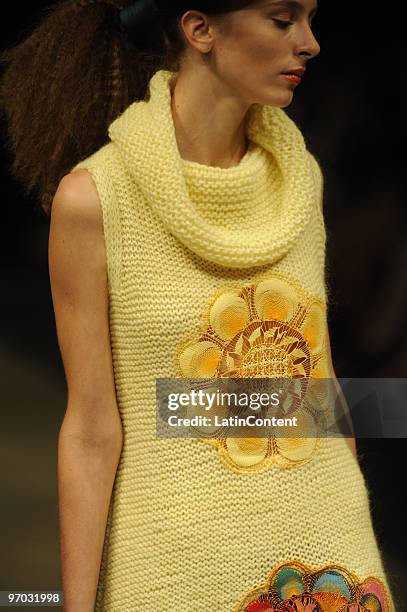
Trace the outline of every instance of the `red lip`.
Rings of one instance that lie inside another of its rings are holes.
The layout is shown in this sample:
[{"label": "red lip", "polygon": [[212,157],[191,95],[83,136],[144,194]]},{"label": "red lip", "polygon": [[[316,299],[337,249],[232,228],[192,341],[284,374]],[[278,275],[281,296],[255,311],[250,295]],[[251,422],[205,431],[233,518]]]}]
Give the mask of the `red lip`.
[{"label": "red lip", "polygon": [[300,68],[294,68],[283,72],[282,74],[287,75],[295,75],[301,78],[304,74],[306,70],[302,67],[298,67]]},{"label": "red lip", "polygon": [[295,85],[299,85],[301,82],[301,77],[298,76],[293,74],[289,75],[284,74],[280,75],[283,76],[286,80],[291,82],[295,84]]}]

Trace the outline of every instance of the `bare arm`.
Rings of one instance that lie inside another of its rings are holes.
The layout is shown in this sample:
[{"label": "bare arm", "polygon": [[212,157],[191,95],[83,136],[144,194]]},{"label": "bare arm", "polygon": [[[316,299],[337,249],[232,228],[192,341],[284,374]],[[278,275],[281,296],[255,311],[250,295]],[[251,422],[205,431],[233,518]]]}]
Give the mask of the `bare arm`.
[{"label": "bare arm", "polygon": [[62,179],[53,201],[49,241],[49,268],[58,339],[64,366],[68,390],[67,408],[59,434],[58,455],[58,477],[62,578],[64,594],[64,611],[69,612],[93,612],[110,498],[122,445],[122,427],[116,400],[108,322],[108,296],[106,276],[106,256],[100,202],[91,175],[85,170],[78,170]]}]

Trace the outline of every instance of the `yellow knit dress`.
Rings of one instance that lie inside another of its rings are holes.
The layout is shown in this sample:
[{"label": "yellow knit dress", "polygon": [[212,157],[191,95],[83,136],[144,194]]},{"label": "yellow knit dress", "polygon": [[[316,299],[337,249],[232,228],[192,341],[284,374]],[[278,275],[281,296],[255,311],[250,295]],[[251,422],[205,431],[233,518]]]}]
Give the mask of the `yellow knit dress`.
[{"label": "yellow knit dress", "polygon": [[96,612],[178,612],[353,611],[388,612],[394,608],[373,529],[364,477],[344,438],[313,438],[298,446],[288,440],[242,439],[161,439],[156,436],[156,379],[167,377],[267,377],[280,376],[329,377],[326,347],[325,227],[321,209],[322,177],[319,165],[306,148],[301,132],[282,109],[254,104],[246,122],[250,147],[238,166],[222,169],[180,159],[171,112],[171,89],[177,74],[160,70],[152,77],[146,100],[132,104],[109,128],[110,142],[74,168],[87,168],[94,178],[101,199],[108,271],[110,330],[117,398],[124,429],[124,443],[111,501],[97,594]]}]

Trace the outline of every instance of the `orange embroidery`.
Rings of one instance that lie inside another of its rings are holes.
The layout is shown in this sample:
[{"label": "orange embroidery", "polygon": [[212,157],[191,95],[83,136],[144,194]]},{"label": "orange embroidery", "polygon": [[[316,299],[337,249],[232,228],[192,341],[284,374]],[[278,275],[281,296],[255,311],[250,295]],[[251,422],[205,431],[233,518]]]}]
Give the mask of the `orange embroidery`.
[{"label": "orange embroidery", "polygon": [[345,568],[334,564],[313,570],[298,561],[291,561],[275,568],[266,582],[250,590],[236,606],[233,612],[369,612],[390,612],[389,600],[383,583],[375,577],[368,577],[362,582]]},{"label": "orange embroidery", "polygon": [[277,434],[266,437],[245,437],[245,430],[241,430],[242,437],[230,437],[224,432],[200,440],[215,446],[224,465],[235,471],[248,473],[266,470],[275,465],[284,468],[295,467],[309,461],[319,445],[319,426],[318,417],[309,403],[304,400],[311,378],[329,378],[329,373],[326,354],[326,306],[321,300],[305,291],[299,284],[284,274],[275,273],[264,276],[255,283],[243,286],[235,284],[224,286],[212,296],[203,315],[201,329],[197,336],[183,343],[177,352],[176,359],[177,375],[187,378],[289,378],[288,395],[292,403],[284,405],[284,416],[288,417],[293,410],[301,423],[301,437],[288,438]]}]

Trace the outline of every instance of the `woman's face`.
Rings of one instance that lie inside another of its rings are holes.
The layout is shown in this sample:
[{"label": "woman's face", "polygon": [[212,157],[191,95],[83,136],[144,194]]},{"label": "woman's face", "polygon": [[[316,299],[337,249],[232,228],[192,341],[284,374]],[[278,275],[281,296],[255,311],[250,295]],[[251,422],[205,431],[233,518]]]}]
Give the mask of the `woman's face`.
[{"label": "woman's face", "polygon": [[315,0],[260,0],[241,10],[233,11],[222,16],[215,26],[211,58],[210,62],[220,80],[236,95],[248,104],[259,103],[283,108],[291,103],[295,89],[298,85],[293,78],[287,78],[281,74],[292,70],[306,67],[306,63],[320,52],[320,48],[311,28],[312,20],[317,8]]}]

